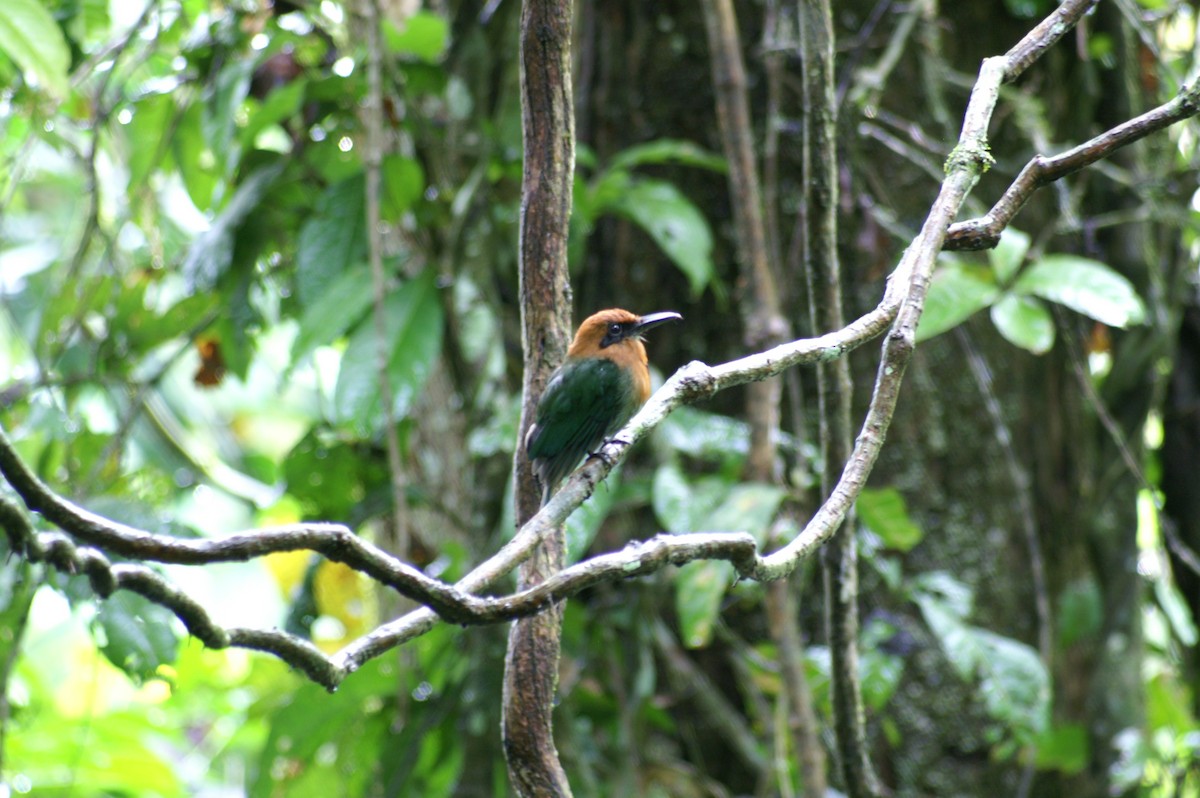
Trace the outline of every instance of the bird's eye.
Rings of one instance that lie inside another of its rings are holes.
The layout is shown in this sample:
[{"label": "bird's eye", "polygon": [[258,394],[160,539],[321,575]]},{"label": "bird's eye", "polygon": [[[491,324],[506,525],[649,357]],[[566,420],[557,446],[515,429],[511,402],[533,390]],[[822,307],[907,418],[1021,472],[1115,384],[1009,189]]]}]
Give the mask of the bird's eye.
[{"label": "bird's eye", "polygon": [[622,326],[618,323],[612,323],[609,327],[609,335],[614,337],[620,335],[622,331]]}]

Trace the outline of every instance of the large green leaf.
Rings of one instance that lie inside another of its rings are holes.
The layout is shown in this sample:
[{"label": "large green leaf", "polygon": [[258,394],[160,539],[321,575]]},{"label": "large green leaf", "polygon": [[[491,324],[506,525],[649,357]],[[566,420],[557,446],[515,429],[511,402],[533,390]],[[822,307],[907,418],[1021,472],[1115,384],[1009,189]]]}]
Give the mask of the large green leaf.
[{"label": "large green leaf", "polygon": [[59,99],[65,98],[68,90],[68,71],[70,64],[70,52],[62,31],[45,5],[37,0],[5,0],[0,6],[0,49],[7,53],[19,67],[35,76],[48,93]]},{"label": "large green leaf", "polygon": [[[436,272],[428,267],[421,275],[408,281],[388,297],[385,304],[387,373],[394,399],[393,413],[397,419],[406,416],[424,385],[441,350],[443,334],[443,311],[436,285]],[[368,315],[353,334],[343,355],[334,397],[336,419],[364,436],[380,428],[382,408],[379,395],[379,344],[373,315]]]},{"label": "large green leaf", "polygon": [[1055,331],[1053,319],[1050,313],[1040,300],[1026,295],[1006,293],[990,308],[990,316],[997,329],[1010,342],[1035,354],[1043,354],[1052,347],[1055,339]]},{"label": "large green leaf", "polygon": [[622,151],[611,159],[609,170],[631,169],[639,165],[675,163],[723,172],[728,169],[724,158],[702,148],[691,141],[675,139],[663,138],[630,147]]},{"label": "large green leaf", "polygon": [[[184,779],[175,771],[180,764],[179,758],[148,719],[157,713],[147,712],[144,705],[136,705],[122,712],[89,713],[83,718],[68,717],[61,713],[41,709],[30,712],[23,719],[19,734],[8,735],[5,742],[5,754],[13,769],[5,775],[20,775],[32,783],[34,796],[101,795],[149,796],[177,796],[185,794]],[[102,681],[94,679],[86,687],[80,683],[79,688],[97,690]],[[110,697],[106,694],[98,694],[96,703],[102,704]]]},{"label": "large green leaf", "polygon": [[1049,676],[1036,651],[1029,645],[968,624],[956,607],[933,594],[918,591],[914,597],[930,629],[938,640],[950,663],[964,680],[980,679],[980,689],[988,714],[1006,728],[1016,742],[1022,745],[1030,743],[1047,728],[1049,713]]},{"label": "large green leaf", "polygon": [[1006,284],[1017,271],[1022,263],[1031,243],[1029,235],[1014,228],[1008,228],[1003,234],[996,247],[988,251],[988,259],[999,283]]},{"label": "large green leaf", "polygon": [[662,464],[655,472],[652,487],[652,503],[659,525],[673,534],[683,534],[696,530],[703,519],[708,516],[729,491],[729,482],[713,477],[699,480],[693,485],[676,462]]},{"label": "large green leaf", "polygon": [[329,186],[318,200],[315,211],[301,227],[298,239],[297,266],[297,294],[301,304],[307,307],[315,304],[350,266],[362,260],[366,251],[365,224],[365,185],[363,175],[360,173]]},{"label": "large green leaf", "polygon": [[711,641],[714,626],[724,596],[733,581],[735,571],[728,562],[707,560],[691,562],[681,567],[675,579],[675,601],[682,641],[688,648],[702,648]]},{"label": "large green leaf", "polygon": [[615,199],[613,209],[636,223],[650,235],[688,279],[693,295],[699,295],[713,277],[712,250],[712,236],[707,222],[697,207],[672,184],[657,180],[644,179],[630,182]]},{"label": "large green leaf", "polygon": [[113,664],[124,671],[135,681],[140,682],[155,676],[160,666],[174,663],[178,653],[178,639],[174,631],[175,616],[162,606],[152,603],[138,594],[121,591],[101,603],[95,622],[102,631],[101,650]]},{"label": "large green leaf", "polygon": [[856,503],[857,512],[864,524],[882,539],[887,548],[908,552],[923,539],[923,530],[911,520],[902,494],[895,488],[872,489],[866,488],[861,493]]},{"label": "large green leaf", "polygon": [[215,190],[217,184],[216,157],[203,129],[204,106],[195,101],[182,112],[171,140],[172,153],[189,197],[198,210],[205,213],[211,209]]},{"label": "large green leaf", "polygon": [[341,274],[305,309],[300,321],[299,330],[291,348],[291,361],[294,366],[319,346],[330,344],[352,328],[364,315],[372,303],[371,276],[366,264],[358,264]]},{"label": "large green leaf", "polygon": [[[711,640],[714,626],[723,599],[735,576],[734,568],[727,561],[694,561],[682,567],[675,580],[676,609],[679,616],[682,638],[686,646],[695,648],[707,645]],[[677,511],[680,517],[690,517],[691,532],[744,531],[754,535],[760,544],[765,540],[769,526],[784,495],[784,491],[776,486],[757,483],[742,483],[730,487],[712,512],[705,512],[694,503],[686,510]],[[658,507],[658,489],[663,486],[656,474],[656,511]],[[689,492],[694,496],[714,492],[697,490]],[[680,497],[686,496],[689,491],[679,491]]]},{"label": "large green leaf", "polygon": [[143,98],[133,105],[133,115],[128,125],[124,128],[127,139],[129,179],[128,188],[132,199],[140,190],[153,170],[160,165],[166,149],[164,138],[172,130],[171,119],[176,110],[175,101],[168,94],[157,94]]},{"label": "large green leaf", "polygon": [[949,259],[933,274],[926,298],[924,309],[915,337],[918,342],[930,339],[953,328],[980,310],[989,306],[998,296],[999,292],[991,272],[985,268],[954,259]]},{"label": "large green leaf", "polygon": [[1127,279],[1103,263],[1074,255],[1057,254],[1046,256],[1029,266],[1019,277],[1012,288],[1016,292],[1035,295],[1060,304],[1109,326],[1122,328],[1144,322],[1145,308],[1135,289]]},{"label": "large green leaf", "polygon": [[667,417],[655,431],[655,437],[665,443],[670,449],[695,457],[710,459],[742,458],[747,454],[749,447],[749,425],[745,422],[731,417],[699,410],[685,406],[678,409]]},{"label": "large green leaf", "polygon": [[381,167],[382,186],[381,199],[381,208],[384,218],[395,221],[423,196],[426,186],[424,171],[420,163],[415,159],[393,154],[384,158]]}]

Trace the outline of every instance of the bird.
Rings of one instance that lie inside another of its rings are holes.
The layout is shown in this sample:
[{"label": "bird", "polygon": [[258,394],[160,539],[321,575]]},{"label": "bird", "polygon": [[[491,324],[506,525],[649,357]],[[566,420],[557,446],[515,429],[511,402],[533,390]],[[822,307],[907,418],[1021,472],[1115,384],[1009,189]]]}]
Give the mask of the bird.
[{"label": "bird", "polygon": [[565,361],[552,373],[538,402],[534,420],[525,437],[525,449],[543,492],[542,503],[546,504],[560,481],[569,474],[584,456],[593,453],[597,446],[622,427],[650,396],[650,378],[642,336],[648,330],[665,322],[682,320],[682,315],[671,310],[640,315],[618,308],[610,308],[593,314],[583,321],[570,344]]}]

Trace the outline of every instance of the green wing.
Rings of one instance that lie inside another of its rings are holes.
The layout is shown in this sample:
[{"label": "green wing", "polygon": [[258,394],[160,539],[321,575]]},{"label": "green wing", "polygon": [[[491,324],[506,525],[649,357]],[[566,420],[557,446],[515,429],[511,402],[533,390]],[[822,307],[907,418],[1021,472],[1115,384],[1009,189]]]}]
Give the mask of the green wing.
[{"label": "green wing", "polygon": [[631,383],[616,364],[605,358],[587,358],[567,362],[553,374],[539,402],[535,422],[526,440],[526,449],[544,488],[551,489],[575,467],[584,456],[595,450],[605,437],[618,429],[631,415]]}]

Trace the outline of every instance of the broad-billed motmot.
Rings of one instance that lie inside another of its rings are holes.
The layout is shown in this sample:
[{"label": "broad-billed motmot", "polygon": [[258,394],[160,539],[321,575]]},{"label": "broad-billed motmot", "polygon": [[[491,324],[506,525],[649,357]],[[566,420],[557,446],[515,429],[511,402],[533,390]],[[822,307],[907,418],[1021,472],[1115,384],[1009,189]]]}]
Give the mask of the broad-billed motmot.
[{"label": "broad-billed motmot", "polygon": [[609,309],[593,314],[581,324],[569,348],[565,362],[552,374],[538,403],[535,420],[525,437],[525,447],[542,490],[544,505],[560,481],[569,474],[584,456],[593,452],[600,443],[623,426],[650,396],[650,378],[642,335],[650,328],[665,322],[683,319],[680,314],[668,311],[639,316],[623,309]]}]

